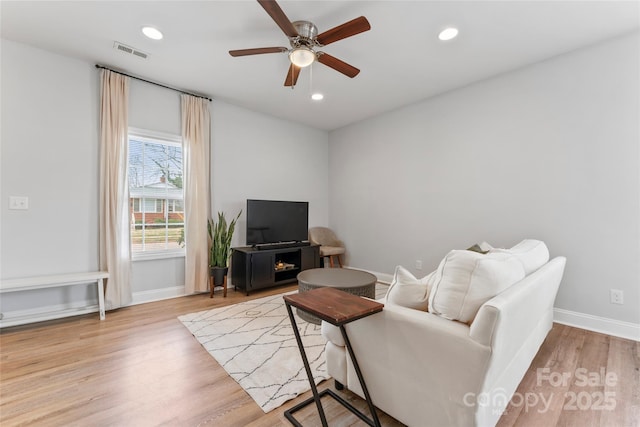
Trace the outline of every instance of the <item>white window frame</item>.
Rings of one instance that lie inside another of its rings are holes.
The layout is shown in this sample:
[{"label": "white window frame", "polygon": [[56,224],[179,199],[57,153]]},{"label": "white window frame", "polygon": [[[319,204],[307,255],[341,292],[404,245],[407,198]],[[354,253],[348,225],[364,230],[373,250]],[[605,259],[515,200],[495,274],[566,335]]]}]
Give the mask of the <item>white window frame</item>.
[{"label": "white window frame", "polygon": [[[184,153],[182,138],[177,135],[161,132],[132,127],[128,127],[128,144],[131,136],[140,141],[154,143],[160,141],[168,145],[182,148]],[[132,261],[150,260],[159,259],[176,258],[185,256],[185,248],[174,249],[151,250],[140,252],[135,252],[131,249],[131,257]],[[129,169],[129,161],[127,157],[127,172]],[[184,163],[183,165],[183,177],[184,175]],[[143,199],[139,199],[141,205]],[[127,186],[127,196],[128,194],[128,184]],[[130,226],[135,225],[130,223]],[[130,201],[132,199],[128,196]]]},{"label": "white window frame", "polygon": [[[158,210],[158,201],[163,201],[164,199],[142,198],[137,198],[133,200],[138,200],[138,210],[135,209],[135,201],[134,203],[133,212],[136,213],[162,213],[162,210]],[[143,210],[140,208],[144,208],[148,206],[144,206],[152,200],[153,200],[153,210]]]},{"label": "white window frame", "polygon": [[169,199],[168,202],[167,212],[170,213],[184,213],[184,199],[182,199],[182,205],[181,210],[176,210],[176,202],[179,200],[173,199]]}]

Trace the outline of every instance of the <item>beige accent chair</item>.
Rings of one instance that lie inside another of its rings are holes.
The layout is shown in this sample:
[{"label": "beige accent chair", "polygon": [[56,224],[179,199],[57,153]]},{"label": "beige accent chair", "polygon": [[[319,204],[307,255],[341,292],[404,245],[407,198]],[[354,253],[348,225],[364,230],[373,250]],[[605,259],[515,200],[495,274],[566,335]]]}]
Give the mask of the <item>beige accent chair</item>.
[{"label": "beige accent chair", "polygon": [[340,267],[343,267],[341,257],[346,251],[344,243],[336,237],[335,233],[331,229],[324,227],[314,227],[309,229],[309,239],[311,243],[320,245],[320,255],[322,259],[329,257],[330,267],[334,268],[334,262],[333,257],[337,258]]}]

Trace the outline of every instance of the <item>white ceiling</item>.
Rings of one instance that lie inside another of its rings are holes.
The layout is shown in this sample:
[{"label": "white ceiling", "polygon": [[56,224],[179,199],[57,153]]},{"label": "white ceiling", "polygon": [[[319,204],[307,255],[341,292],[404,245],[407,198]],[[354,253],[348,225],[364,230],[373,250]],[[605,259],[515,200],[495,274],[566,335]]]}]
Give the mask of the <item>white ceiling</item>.
[{"label": "white ceiling", "polygon": [[[283,86],[288,67],[288,59],[285,53],[232,58],[227,50],[288,45],[288,39],[256,1],[4,1],[0,3],[1,37],[116,68],[132,74],[317,128],[330,130],[511,70],[606,39],[638,30],[640,26],[640,2],[633,1],[278,1],[289,20],[310,20],[321,32],[362,15],[366,16],[372,27],[370,31],[337,42],[321,49],[360,69],[361,73],[353,80],[318,63],[303,71],[294,90]],[[114,50],[114,40],[150,54],[146,60]],[[165,34],[164,41],[151,41],[139,32],[143,25],[155,26]],[[446,26],[457,26],[460,31],[459,37],[449,42],[439,42],[437,33]],[[322,102],[310,101],[311,89],[326,95]]]}]

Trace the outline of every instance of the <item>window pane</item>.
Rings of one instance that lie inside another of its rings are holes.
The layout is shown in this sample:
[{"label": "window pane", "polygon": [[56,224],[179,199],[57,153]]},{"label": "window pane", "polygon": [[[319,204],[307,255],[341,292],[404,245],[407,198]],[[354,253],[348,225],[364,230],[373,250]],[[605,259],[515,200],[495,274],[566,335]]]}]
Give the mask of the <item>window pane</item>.
[{"label": "window pane", "polygon": [[158,212],[156,208],[156,200],[154,199],[144,199],[144,212],[147,213],[153,213]]},{"label": "window pane", "polygon": [[[182,168],[182,149],[180,145],[172,141],[149,136],[129,135],[129,186],[132,225],[131,229],[132,251],[134,252],[176,249],[183,246],[182,240],[184,225],[183,207]],[[175,210],[177,206],[181,207],[179,211]]]}]

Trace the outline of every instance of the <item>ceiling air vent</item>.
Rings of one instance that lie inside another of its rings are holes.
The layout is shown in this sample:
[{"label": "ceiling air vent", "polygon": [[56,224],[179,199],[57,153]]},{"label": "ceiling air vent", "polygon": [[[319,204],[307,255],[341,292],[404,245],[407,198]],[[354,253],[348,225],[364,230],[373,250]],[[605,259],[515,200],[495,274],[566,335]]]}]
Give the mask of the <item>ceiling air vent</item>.
[{"label": "ceiling air vent", "polygon": [[135,48],[128,46],[116,41],[115,43],[114,41],[114,49],[118,50],[125,53],[137,56],[141,58],[146,59],[149,55]]}]

